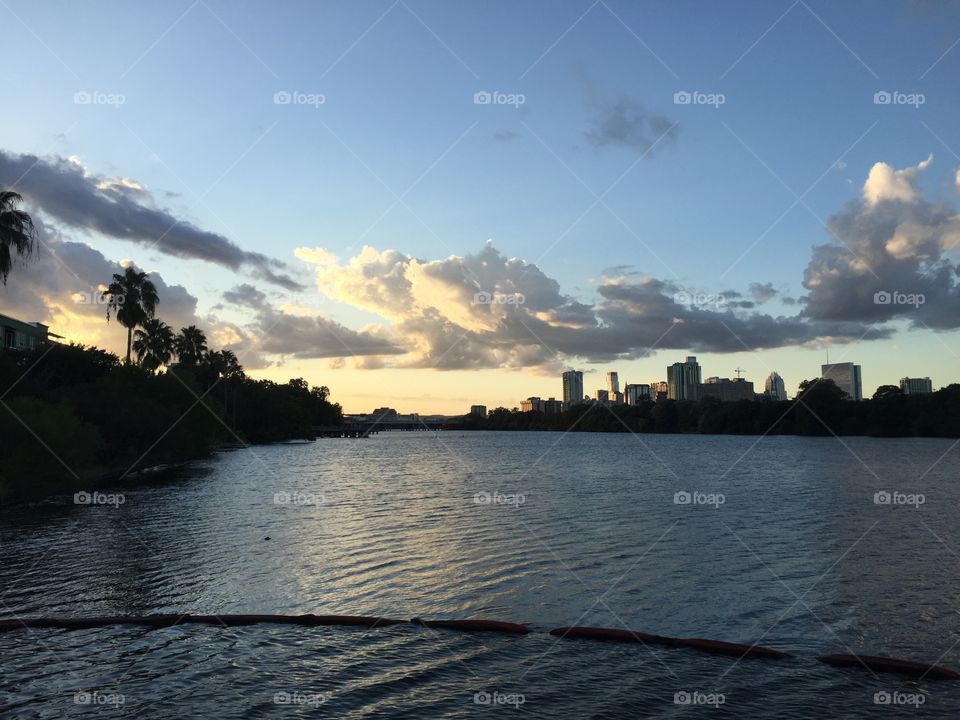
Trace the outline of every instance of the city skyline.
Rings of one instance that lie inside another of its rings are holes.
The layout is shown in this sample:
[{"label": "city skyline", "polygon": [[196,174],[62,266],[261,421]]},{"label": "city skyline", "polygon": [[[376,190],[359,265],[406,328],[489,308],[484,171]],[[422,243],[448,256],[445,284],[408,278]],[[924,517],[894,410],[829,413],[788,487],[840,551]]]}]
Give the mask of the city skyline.
[{"label": "city skyline", "polygon": [[[789,400],[792,396],[786,392],[784,378],[774,369],[764,380],[762,389],[746,377],[739,377],[743,369],[735,368],[736,380],[719,376],[709,376],[702,383],[702,369],[695,356],[687,356],[685,362],[677,362],[667,368],[668,381],[650,380],[646,382],[625,382],[623,394],[618,392],[620,385],[619,371],[609,370],[604,373],[605,387],[597,389],[595,398],[585,390],[582,371],[572,369],[563,372],[561,396],[564,408],[570,406],[575,387],[580,387],[579,400],[575,404],[595,402],[632,405],[643,399],[656,400],[656,392],[651,389],[658,385],[671,385],[670,376],[674,368],[679,368],[676,378],[686,377],[689,385],[694,386],[692,394],[678,399],[699,400],[707,396],[702,391],[703,386],[744,383],[745,389],[727,393],[719,388],[708,394],[722,400],[755,399],[765,395],[775,400]],[[853,362],[822,364],[820,375],[803,380],[830,379],[854,401],[871,397],[862,393],[861,366]],[[906,376],[877,385],[899,387],[904,394],[920,394],[932,392],[936,389],[929,377]],[[530,395],[518,404],[498,406],[526,411],[534,410],[545,412],[543,403],[556,400],[553,396]],[[615,387],[619,398],[614,399]],[[576,384],[571,386],[571,379],[575,379]],[[677,399],[668,395],[665,399]],[[701,388],[698,394],[696,386]],[[483,406],[492,408],[496,405]]]}]

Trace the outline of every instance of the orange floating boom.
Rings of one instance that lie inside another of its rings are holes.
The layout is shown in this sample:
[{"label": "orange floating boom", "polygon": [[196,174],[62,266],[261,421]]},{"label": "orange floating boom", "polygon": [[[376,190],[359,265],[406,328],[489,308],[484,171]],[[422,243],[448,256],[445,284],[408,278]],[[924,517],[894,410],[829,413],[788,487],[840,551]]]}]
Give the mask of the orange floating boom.
[{"label": "orange floating boom", "polygon": [[412,623],[432,628],[439,628],[466,631],[488,631],[518,634],[526,634],[531,631],[524,625],[492,620],[423,620],[419,618],[412,618]]},{"label": "orange floating boom", "polygon": [[820,657],[821,661],[829,665],[837,667],[865,667],[875,671],[899,673],[910,676],[937,679],[957,679],[960,675],[955,671],[945,667],[930,663],[899,659],[874,656],[837,654]]},{"label": "orange floating boom", "polygon": [[676,646],[696,648],[710,653],[738,657],[760,657],[770,659],[779,659],[790,657],[789,653],[762,646],[726,642],[695,638],[690,639],[675,639]]},{"label": "orange floating boom", "polygon": [[667,637],[623,629],[573,626],[551,629],[550,634],[561,638],[605,640],[623,642],[634,642],[672,647],[690,647],[712,653],[738,657],[759,657],[771,659],[778,659],[789,657],[788,653],[757,645],[750,645],[695,638],[685,639]]},{"label": "orange floating boom", "polygon": [[90,618],[27,618],[8,620],[0,620],[0,631],[33,628],[83,629],[113,625],[133,625],[153,627],[168,627],[185,624],[203,624],[233,626],[243,626],[264,623],[316,626],[343,625],[350,626],[377,627],[401,624],[407,621],[371,616],[332,615],[261,615],[239,614],[205,615],[177,614],[159,614],[142,616],[105,616]]},{"label": "orange floating boom", "polygon": [[669,646],[674,646],[674,639],[667,637],[623,629],[576,626],[567,626],[550,630],[549,634],[563,638],[604,640],[620,642],[631,642]]}]

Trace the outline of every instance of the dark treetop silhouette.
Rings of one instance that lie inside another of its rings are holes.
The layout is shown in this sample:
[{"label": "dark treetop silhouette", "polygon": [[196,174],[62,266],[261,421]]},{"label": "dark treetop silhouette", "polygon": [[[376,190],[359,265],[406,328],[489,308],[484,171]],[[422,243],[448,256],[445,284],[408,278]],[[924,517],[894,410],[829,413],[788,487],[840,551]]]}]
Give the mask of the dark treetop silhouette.
[{"label": "dark treetop silhouette", "polygon": [[120,324],[127,328],[127,340],[126,363],[130,365],[133,330],[153,318],[157,304],[159,300],[155,286],[148,279],[148,273],[138,271],[131,266],[126,268],[124,274],[114,274],[107,291],[108,301],[107,321],[113,312]]},{"label": "dark treetop silhouette", "polygon": [[14,255],[29,256],[33,251],[36,232],[32,219],[29,214],[17,208],[22,199],[18,193],[11,191],[0,191],[0,277],[5,285],[12,267]]}]

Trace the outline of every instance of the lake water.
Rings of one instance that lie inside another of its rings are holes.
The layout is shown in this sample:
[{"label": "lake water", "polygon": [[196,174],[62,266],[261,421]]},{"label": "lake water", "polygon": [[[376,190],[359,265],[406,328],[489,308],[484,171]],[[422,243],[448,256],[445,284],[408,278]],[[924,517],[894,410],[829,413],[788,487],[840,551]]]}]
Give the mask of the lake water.
[{"label": "lake water", "polygon": [[[402,618],[490,618],[528,624],[536,632],[520,637],[432,630],[407,624],[380,629],[276,626],[17,630],[0,635],[0,716],[87,717],[92,713],[149,718],[306,716],[404,718],[526,716],[541,717],[958,717],[960,682],[908,679],[822,665],[818,654],[855,653],[916,658],[960,668],[960,448],[945,440],[530,433],[386,433],[364,440],[329,439],[310,444],[263,446],[218,455],[149,485],[122,488],[122,505],[74,505],[72,497],[0,509],[0,615],[13,616],[247,612],[381,615]],[[675,636],[758,643],[795,654],[785,661],[742,660],[685,650],[553,638],[546,630],[572,624],[618,627]],[[903,706],[878,706],[874,694],[895,692]],[[877,504],[874,494],[886,491],[892,502]]]}]

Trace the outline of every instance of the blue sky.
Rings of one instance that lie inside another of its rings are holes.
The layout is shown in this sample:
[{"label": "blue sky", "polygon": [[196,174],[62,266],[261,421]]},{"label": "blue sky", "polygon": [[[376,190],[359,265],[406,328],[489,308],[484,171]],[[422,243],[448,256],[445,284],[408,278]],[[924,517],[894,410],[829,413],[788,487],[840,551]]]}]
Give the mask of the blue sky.
[{"label": "blue sky", "polygon": [[[7,32],[1,54],[14,70],[5,80],[17,111],[3,114],[3,151],[75,158],[93,175],[130,178],[151,191],[154,203],[243,247],[292,264],[304,284],[311,284],[312,268],[293,257],[297,247],[321,247],[345,261],[368,245],[428,261],[480,252],[488,238],[504,256],[524,258],[583,303],[595,302],[604,272],[646,274],[710,294],[770,282],[781,294],[762,306],[766,313],[792,315],[800,310],[780,300],[799,297],[812,246],[830,241],[822,222],[856,200],[874,163],[909,168],[933,154],[934,162],[915,179],[924,199],[955,203],[960,131],[955,80],[960,62],[960,11],[940,2],[483,2],[171,2],[158,4],[7,1],[0,11]],[[455,398],[515,404],[526,394],[560,394],[559,382],[537,374],[457,371],[439,379],[423,370],[355,370],[287,359],[269,372],[297,370],[333,386],[362,387],[376,371],[389,378],[415,377],[423,390],[396,403],[410,409],[446,409],[436,388],[461,388]],[[858,345],[851,356],[864,365],[865,390],[907,374],[932,375],[937,386],[956,380],[957,334],[916,330]],[[171,257],[126,241],[72,231],[111,260],[132,259],[197,297],[197,312],[239,321],[229,308],[219,308],[222,292],[246,280],[226,267]],[[645,157],[627,143],[592,144],[588,135],[605,109],[620,103],[635,115],[664,118],[676,127]],[[712,356],[706,374],[730,375],[740,365],[758,382],[774,367],[793,385],[817,372],[821,351],[786,347],[756,355]],[[349,328],[384,321],[370,309],[313,292],[321,311]],[[687,353],[678,349],[641,359],[618,361],[615,368],[629,381],[659,380],[663,366]],[[923,93],[922,107],[875,105],[875,91]],[[520,107],[473,104],[478,90],[523,94]],[[721,107],[674,104],[674,92],[722,93]],[[323,94],[323,105],[276,105],[273,96],[280,91]],[[121,106],[75,104],[78,91],[123,95]]]}]

